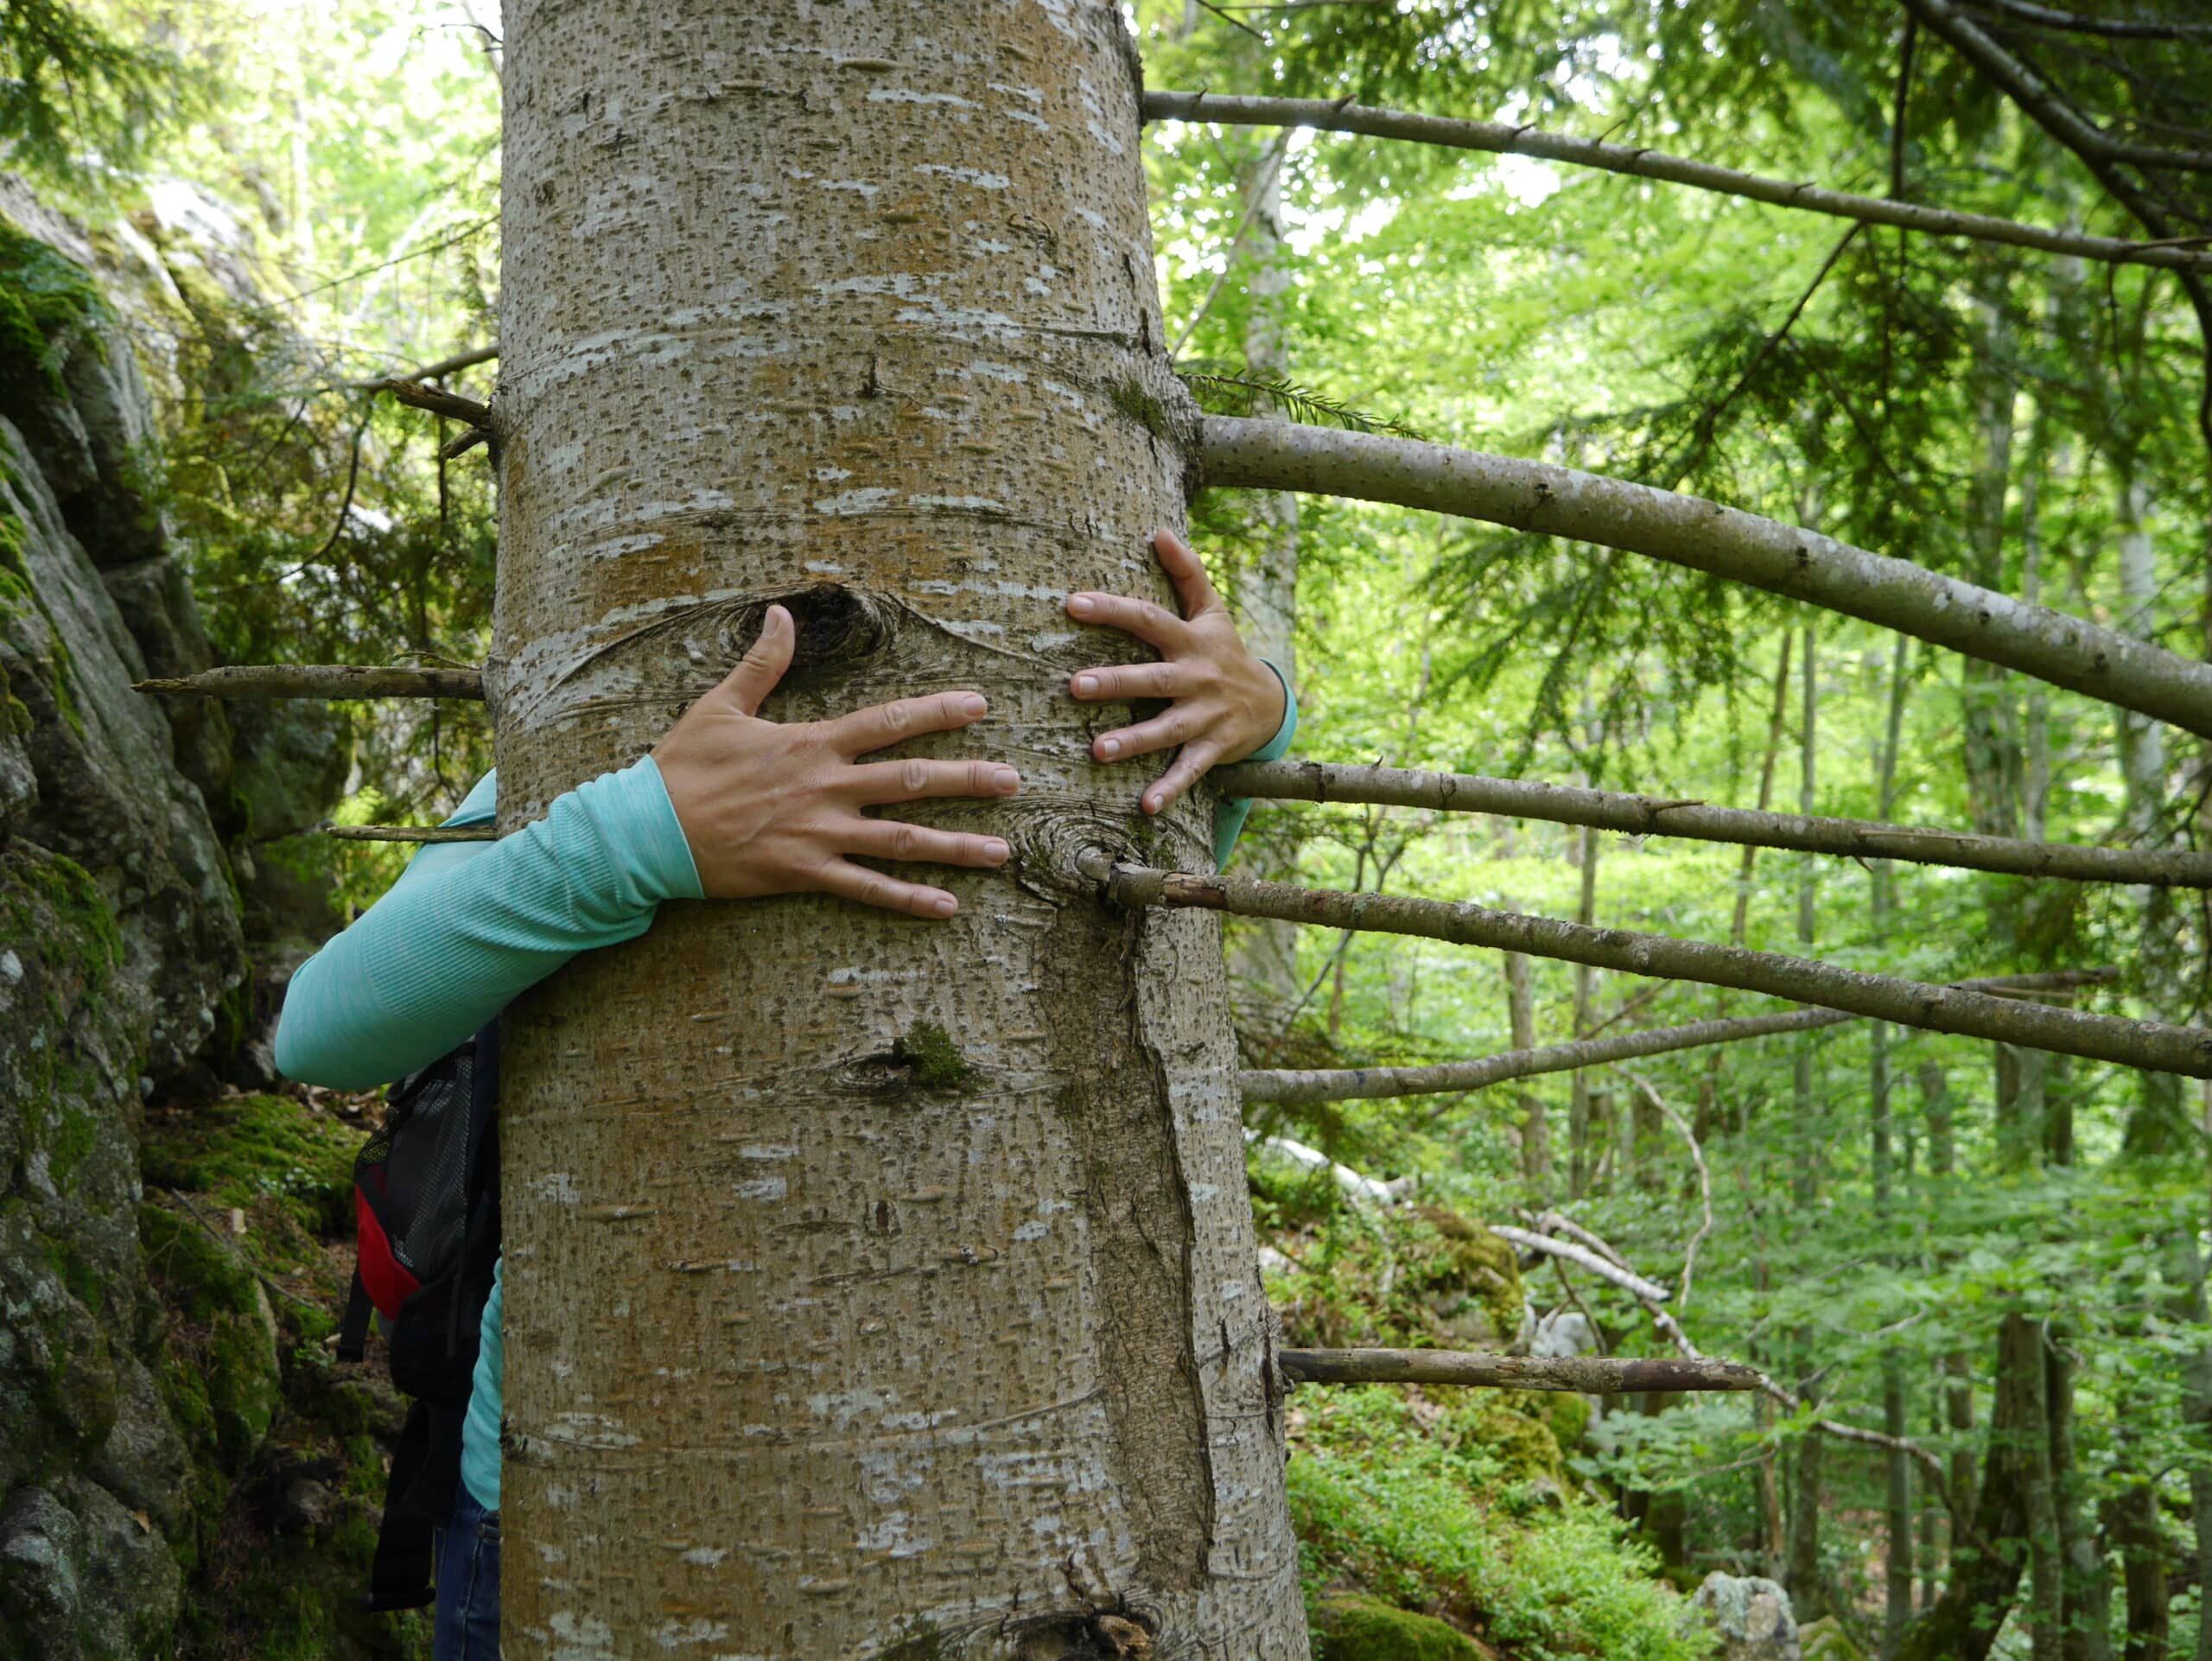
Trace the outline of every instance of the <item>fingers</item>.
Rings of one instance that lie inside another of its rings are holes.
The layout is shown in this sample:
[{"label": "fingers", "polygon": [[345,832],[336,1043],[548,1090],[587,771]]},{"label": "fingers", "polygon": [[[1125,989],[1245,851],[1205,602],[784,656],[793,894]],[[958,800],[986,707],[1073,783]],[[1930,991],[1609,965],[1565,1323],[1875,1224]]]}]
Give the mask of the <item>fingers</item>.
[{"label": "fingers", "polygon": [[1202,740],[1186,746],[1166,772],[1142,794],[1141,808],[1147,814],[1159,814],[1192,788],[1219,759],[1223,747],[1211,741]]},{"label": "fingers", "polygon": [[1173,655],[1186,648],[1192,637],[1186,623],[1154,602],[1100,593],[1081,592],[1071,595],[1065,606],[1069,614],[1077,620],[1119,629],[1148,643],[1166,654]]},{"label": "fingers", "polygon": [[855,766],[849,773],[850,799],[858,805],[880,805],[926,799],[956,797],[993,798],[1009,796],[1019,791],[1020,773],[1010,766],[976,760],[954,761],[911,758]]},{"label": "fingers", "polygon": [[1098,667],[1077,673],[1071,680],[1071,694],[1080,701],[1125,701],[1179,697],[1196,690],[1192,675],[1185,665],[1174,663],[1147,664]]},{"label": "fingers", "polygon": [[863,819],[849,837],[848,853],[900,862],[935,863],[988,869],[1002,865],[1011,855],[1007,843],[997,837],[955,832],[889,820]]},{"label": "fingers", "polygon": [[1154,533],[1153,546],[1159,561],[1169,576],[1186,620],[1196,617],[1205,611],[1224,608],[1224,603],[1213,588],[1196,552],[1172,529],[1161,528]]},{"label": "fingers", "polygon": [[958,730],[981,718],[988,710],[987,700],[974,691],[953,691],[895,701],[859,710],[823,723],[831,744],[849,756],[880,749],[917,735]]},{"label": "fingers", "polygon": [[1178,708],[1132,727],[1102,735],[1093,741],[1092,754],[1100,762],[1112,762],[1174,748],[1195,738],[1199,725],[1187,710]]},{"label": "fingers", "polygon": [[768,607],[759,636],[717,690],[728,695],[746,716],[754,716],[790,665],[795,646],[795,629],[789,612],[780,605]]},{"label": "fingers", "polygon": [[821,891],[873,907],[932,920],[949,918],[958,910],[957,898],[944,890],[903,881],[839,858],[823,868],[817,877]]}]

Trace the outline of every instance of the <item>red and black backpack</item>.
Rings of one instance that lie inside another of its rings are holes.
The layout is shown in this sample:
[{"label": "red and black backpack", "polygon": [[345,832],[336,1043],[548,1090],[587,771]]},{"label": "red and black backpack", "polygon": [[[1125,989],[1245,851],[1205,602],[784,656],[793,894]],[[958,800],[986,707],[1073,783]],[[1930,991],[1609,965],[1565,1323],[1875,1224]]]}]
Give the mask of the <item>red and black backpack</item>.
[{"label": "red and black backpack", "polygon": [[391,1087],[385,1124],[359,1151],[354,1169],[358,1261],[337,1348],[340,1359],[360,1360],[372,1316],[386,1340],[393,1382],[410,1403],[400,1441],[393,1453],[381,1528],[365,1607],[382,1610],[421,1607],[434,1601],[435,1535],[449,1519],[459,1483],[461,1432],[479,1352],[480,1324],[500,1249],[496,1119],[498,1037],[496,1021],[449,1053]]}]

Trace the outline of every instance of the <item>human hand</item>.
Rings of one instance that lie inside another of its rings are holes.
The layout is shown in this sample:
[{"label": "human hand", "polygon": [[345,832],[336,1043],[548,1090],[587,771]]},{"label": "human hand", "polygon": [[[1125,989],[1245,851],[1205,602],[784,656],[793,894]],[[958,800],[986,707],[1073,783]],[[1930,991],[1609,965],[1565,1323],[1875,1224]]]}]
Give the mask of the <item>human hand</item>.
[{"label": "human hand", "polygon": [[756,711],[790,665],[797,637],[789,611],[771,605],[759,637],[728,677],[685,712],[652,751],[708,897],[743,898],[820,891],[924,918],[949,918],[958,907],[950,893],[898,880],[851,862],[850,856],[985,868],[1001,866],[1010,855],[1005,841],[867,817],[861,808],[934,798],[1011,796],[1020,786],[1017,771],[1001,763],[908,759],[859,764],[857,757],[919,735],[961,730],[985,715],[986,701],[976,692],[947,692],[886,703],[819,722],[780,724],[760,718]]},{"label": "human hand", "polygon": [[1179,755],[1141,799],[1144,812],[1157,815],[1191,787],[1213,766],[1242,759],[1268,743],[1280,729],[1285,712],[1285,690],[1274,671],[1245,648],[1226,608],[1189,544],[1170,530],[1155,531],[1152,546],[1173,583],[1184,614],[1179,618],[1154,602],[1099,593],[1071,594],[1065,608],[1077,620],[1121,629],[1160,652],[1162,662],[1086,669],[1071,677],[1071,691],[1080,702],[1169,700],[1171,708],[1149,720],[1101,735],[1093,742],[1092,754],[1100,762],[1112,762],[1181,746]]}]

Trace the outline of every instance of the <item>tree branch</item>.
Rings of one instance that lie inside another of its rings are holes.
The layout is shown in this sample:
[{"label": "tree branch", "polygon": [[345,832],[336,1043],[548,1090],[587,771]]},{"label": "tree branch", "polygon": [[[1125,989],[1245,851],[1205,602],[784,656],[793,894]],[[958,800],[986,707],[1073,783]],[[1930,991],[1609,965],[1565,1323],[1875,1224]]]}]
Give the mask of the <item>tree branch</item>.
[{"label": "tree branch", "polygon": [[2023,0],[1976,0],[1980,8],[2037,27],[2111,37],[2152,40],[2212,39],[2212,22],[2202,23],[2139,22],[2086,16],[2057,10]]},{"label": "tree branch", "polygon": [[1744,1364],[1711,1359],[1576,1357],[1549,1359],[1434,1350],[1279,1350],[1275,1361],[1289,1384],[1403,1383],[1605,1394],[1649,1391],[1756,1391],[1762,1375]]},{"label": "tree branch", "polygon": [[1507,1225],[1490,1225],[1490,1231],[1522,1247],[1567,1260],[1643,1302],[1662,1303],[1670,1296],[1667,1289],[1615,1263],[1587,1247]]},{"label": "tree branch", "polygon": [[1690,497],[1557,466],[1379,436],[1209,415],[1202,421],[1201,456],[1207,484],[1350,497],[1445,512],[1643,554],[1884,626],[2212,737],[2212,668],[2115,631],[1799,529]]},{"label": "tree branch", "polygon": [[1263,799],[1370,803],[1543,820],[1644,837],[1656,835],[1867,859],[1891,859],[2024,875],[2142,885],[2212,888],[2212,853],[2050,843],[1855,820],[1716,807],[1700,802],[1470,775],[1306,762],[1276,761],[1218,768],[1213,777],[1229,797]]},{"label": "tree branch", "polygon": [[366,842],[415,843],[447,843],[497,840],[496,829],[487,824],[450,826],[346,825],[324,824],[315,828],[335,839]]},{"label": "tree branch", "polygon": [[485,697],[481,671],[474,668],[439,668],[337,665],[227,665],[180,678],[151,678],[132,684],[140,693],[240,699],[296,697],[339,701],[391,697],[419,697],[481,700]]},{"label": "tree branch", "polygon": [[465,423],[474,428],[489,427],[490,406],[477,400],[411,380],[389,379],[374,384],[372,390],[385,393],[401,404]]},{"label": "tree branch", "polygon": [[2115,263],[2141,263],[2212,271],[2212,252],[2048,229],[1988,216],[1831,190],[1804,183],[1768,178],[1643,149],[1541,132],[1524,125],[1468,121],[1321,100],[1242,97],[1173,91],[1147,91],[1141,110],[1146,120],[1215,121],[1233,124],[1306,127],[1497,154],[1518,154],[1662,181],[1784,207],[1933,234],[1955,236]]},{"label": "tree branch", "polygon": [[1988,994],[1859,972],[1805,958],[1492,910],[1478,905],[1370,894],[1344,894],[1235,876],[1173,872],[1115,863],[1096,851],[1080,856],[1079,869],[1102,884],[1108,897],[1124,907],[1196,907],[1299,923],[1389,932],[1588,964],[1630,974],[1691,981],[1759,992],[1912,1027],[2106,1060],[2151,1071],[2212,1079],[2212,1031],[2095,1015]]}]

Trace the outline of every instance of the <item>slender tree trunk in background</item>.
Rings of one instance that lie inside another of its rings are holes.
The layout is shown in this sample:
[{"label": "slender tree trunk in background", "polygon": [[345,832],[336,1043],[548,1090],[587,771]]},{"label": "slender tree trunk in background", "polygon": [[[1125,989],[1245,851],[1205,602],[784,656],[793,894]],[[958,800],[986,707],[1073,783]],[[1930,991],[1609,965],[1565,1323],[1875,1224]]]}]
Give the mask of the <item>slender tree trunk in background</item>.
[{"label": "slender tree trunk in background", "polygon": [[[1593,1175],[1592,1093],[1587,1072],[1580,1069],[1571,1075],[1570,1121],[1570,1193],[1573,1198],[1582,1198]],[[1586,826],[1580,829],[1577,845],[1580,881],[1577,920],[1586,926],[1594,923],[1600,834]],[[1576,964],[1573,976],[1573,1028],[1575,1038],[1580,1039],[1592,1024],[1597,970],[1586,964]]]},{"label": "slender tree trunk in background", "polygon": [[[2031,1448],[2046,1436],[2041,1332],[2037,1324],[2016,1311],[2005,1316],[1998,1333],[1997,1388],[1974,1515],[1975,1531],[1987,1542],[2018,1541],[2030,1533]],[[1950,1582],[1939,1600],[1910,1627],[1898,1650],[1899,1661],[1986,1661],[2018,1589],[2022,1565],[2019,1553],[2002,1550],[1983,1552],[1955,1541]]]},{"label": "slender tree trunk in background", "polygon": [[636,755],[735,659],[771,597],[793,606],[802,658],[767,713],[802,720],[899,695],[974,685],[993,699],[986,723],[920,749],[1020,760],[1025,792],[1012,805],[947,804],[932,819],[1004,833],[1017,850],[1009,875],[940,875],[963,899],[957,919],[931,926],[819,897],[670,907],[640,940],[579,960],[512,1010],[503,1059],[508,1449],[505,1654],[627,1661],[676,1650],[815,1658],[956,1653],[981,1661],[1127,1649],[1101,1611],[1151,1627],[1153,1652],[1301,1658],[1307,1653],[1249,1209],[1220,936],[1198,913],[1109,913],[1071,867],[1087,846],[1206,863],[1208,804],[1143,825],[1129,775],[1093,769],[1065,677],[1116,646],[1066,625],[1059,599],[1071,585],[1166,595],[1145,544],[1153,526],[1181,521],[1183,403],[1164,362],[1138,150],[1135,61],[1116,8],[1007,0],[950,21],[944,6],[515,0],[506,16],[499,596],[492,671],[505,830],[536,819],[556,793]]},{"label": "slender tree trunk in background", "polygon": [[[1948,1483],[1961,1511],[1971,1515],[1975,1506],[1975,1465],[1968,1439],[1974,1428],[1971,1366],[1964,1351],[1948,1352],[1941,1361],[1945,1422],[1955,1441],[1948,1458]],[[1923,1060],[1917,1072],[1929,1149],[1929,1171],[1940,1204],[1955,1172],[1955,1135],[1946,1073],[1939,1061]],[[1955,1581],[1961,1569],[1961,1543],[1954,1530],[1951,1543],[1951,1575]]]},{"label": "slender tree trunk in background", "polygon": [[[1257,378],[1280,378],[1289,372],[1283,336],[1295,267],[1281,236],[1281,175],[1287,131],[1259,150],[1238,173],[1239,195],[1251,208],[1243,248],[1252,271],[1245,285],[1249,306],[1243,343],[1248,368]],[[1252,559],[1237,572],[1235,588],[1243,638],[1250,649],[1296,678],[1295,618],[1300,538],[1298,496],[1289,492],[1249,493],[1259,544]],[[1232,982],[1249,1012],[1246,1027],[1274,1031],[1298,1002],[1304,990],[1297,969],[1298,926],[1275,920],[1246,920],[1230,964]],[[1248,874],[1280,881],[1296,881],[1295,845],[1265,850],[1255,845],[1244,856]],[[1232,246],[1228,258],[1237,260],[1240,250]]]},{"label": "slender tree trunk in background", "polygon": [[[1523,1175],[1540,1196],[1548,1188],[1552,1174],[1547,1110],[1541,1096],[1531,1090],[1524,1090],[1516,1096],[1522,1116],[1522,1159]],[[1525,953],[1503,953],[1510,1025],[1513,1047],[1524,1050],[1535,1047],[1534,994],[1530,960]]]},{"label": "slender tree trunk in background", "polygon": [[[1793,635],[1786,629],[1782,635],[1769,725],[1764,749],[1757,804],[1759,811],[1770,810],[1781,741],[1787,725],[1789,674]],[[1718,1087],[1726,1047],[1715,1047],[1711,1053],[1697,1103],[1695,1128],[1700,1144],[1707,1141],[1717,1124]],[[1752,881],[1758,850],[1747,844],[1742,850],[1732,907],[1730,942],[1739,948],[1745,945]],[[1724,990],[1715,996],[1715,1017],[1725,1017],[1731,1004],[1728,994]]]},{"label": "slender tree trunk in background", "polygon": [[[1823,1467],[1826,1437],[1808,1433],[1796,1444],[1785,1581],[1793,1607],[1802,1619],[1815,1619],[1825,1613],[1827,1599],[1820,1566],[1821,1527],[1825,1504]],[[1789,1134],[1796,1165],[1791,1187],[1798,1227],[1809,1228],[1818,1193],[1824,1111],[1815,1089],[1816,1034],[1800,1034],[1794,1066],[1794,1115]],[[1802,639],[1801,729],[1801,811],[1809,815],[1816,811],[1819,662],[1814,624],[1806,623]],[[1818,862],[1809,856],[1802,862],[1798,887],[1797,940],[1808,958],[1817,932]],[[1794,1362],[1807,1400],[1818,1398],[1810,1378],[1816,1370],[1811,1327],[1800,1326],[1792,1335]]]},{"label": "slender tree trunk in background", "polygon": [[2025,1372],[2018,1387],[2027,1409],[2018,1434],[2021,1444],[2016,1449],[2028,1536],[2031,1600],[2025,1611],[2033,1661],[2063,1661],[2063,1640],[2066,1622],[2064,1588],[2065,1562],[2051,1435],[2053,1421],[2048,1388],[2050,1376],[2047,1332],[2041,1322],[2029,1321],[2027,1340],[2004,1359]]},{"label": "slender tree trunk in background", "polygon": [[[2107,1503],[2108,1533],[2122,1565],[2124,1600],[2124,1661],[2169,1661],[2171,1592],[2156,1486],[2150,1480],[2139,1478]],[[2121,1428],[2120,1471],[2141,1471],[2141,1461],[2126,1459],[2134,1439],[2127,1435],[2126,1402],[2121,1402],[2115,1421]]]},{"label": "slender tree trunk in background", "polygon": [[2068,1333],[2054,1325],[2048,1334],[2046,1391],[2059,1547],[2065,1574],[2065,1620],[2062,1661],[2113,1661],[2110,1632],[2111,1582],[2100,1537],[2085,1500],[2088,1478],[2080,1467],[2075,1435],[2075,1359],[2067,1346]]},{"label": "slender tree trunk in background", "polygon": [[[1893,1653],[1912,1617],[1914,1547],[1910,1458],[1899,1447],[1885,1454],[1885,1524],[1884,1655]],[[1878,1235],[1889,1236],[1893,1224],[1892,1174],[1894,1161],[1887,1022],[1872,1022],[1869,1034],[1870,1161],[1873,1206]],[[1876,756],[1875,795],[1878,814],[1885,818],[1895,812],[1896,774],[1908,686],[1909,642],[1900,635],[1893,644],[1886,722]],[[1908,1434],[1908,1403],[1903,1357],[1893,1348],[1884,1352],[1881,1365],[1884,1433],[1901,1441]],[[1878,946],[1887,942],[1895,873],[1889,861],[1873,861],[1869,865],[1872,942]]]}]

